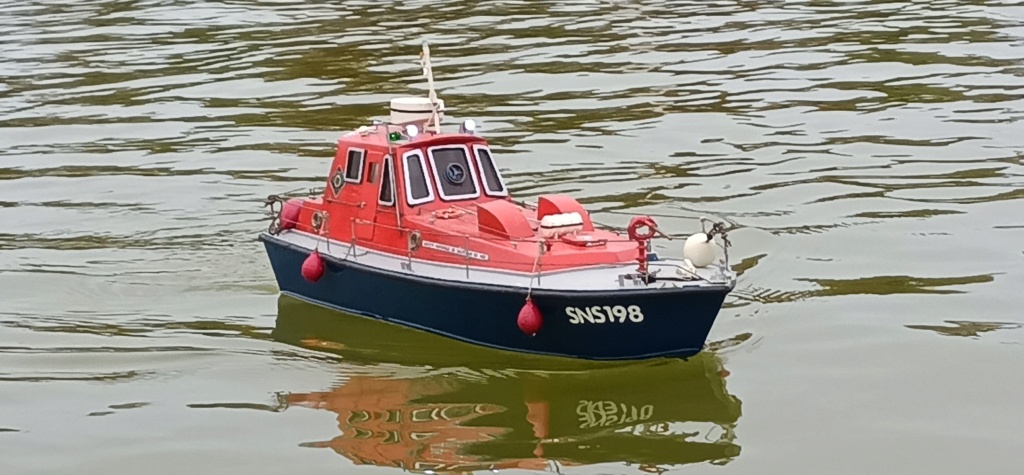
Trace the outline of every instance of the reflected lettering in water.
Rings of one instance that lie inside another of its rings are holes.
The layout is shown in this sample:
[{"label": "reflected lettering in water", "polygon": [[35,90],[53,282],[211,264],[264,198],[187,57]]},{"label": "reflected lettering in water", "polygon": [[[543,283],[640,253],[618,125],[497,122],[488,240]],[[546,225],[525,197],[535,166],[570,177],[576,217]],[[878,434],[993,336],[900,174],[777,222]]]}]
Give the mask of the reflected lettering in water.
[{"label": "reflected lettering in water", "polygon": [[553,465],[572,466],[606,463],[628,463],[647,471],[662,471],[671,466],[704,462],[727,463],[741,453],[734,431],[741,414],[741,402],[725,389],[725,374],[721,361],[714,353],[703,353],[686,361],[665,361],[654,363],[611,363],[579,362],[527,355],[511,357],[506,353],[472,346],[377,321],[316,307],[284,296],[279,299],[279,316],[272,336],[279,341],[340,355],[345,381],[327,391],[281,395],[284,407],[306,407],[336,413],[339,434],[332,439],[302,442],[303,446],[330,449],[356,463],[418,471],[452,472],[515,468],[539,470]]}]

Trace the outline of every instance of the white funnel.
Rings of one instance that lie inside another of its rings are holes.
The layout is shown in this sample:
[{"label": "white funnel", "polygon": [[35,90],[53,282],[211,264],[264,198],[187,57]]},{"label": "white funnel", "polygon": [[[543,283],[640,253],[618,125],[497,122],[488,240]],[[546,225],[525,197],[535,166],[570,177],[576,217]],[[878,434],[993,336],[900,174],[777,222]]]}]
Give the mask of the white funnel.
[{"label": "white funnel", "polygon": [[[432,117],[433,111],[433,106],[430,98],[412,97],[393,98],[390,103],[390,123],[399,125],[415,124],[422,130]],[[439,119],[443,119],[444,103],[442,99],[437,99]]]}]

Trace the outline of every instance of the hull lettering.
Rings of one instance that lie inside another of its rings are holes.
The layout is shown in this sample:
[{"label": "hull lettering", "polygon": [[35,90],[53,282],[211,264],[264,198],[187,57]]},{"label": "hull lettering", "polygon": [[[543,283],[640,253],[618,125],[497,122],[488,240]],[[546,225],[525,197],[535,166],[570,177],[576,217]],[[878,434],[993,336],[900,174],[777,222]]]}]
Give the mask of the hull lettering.
[{"label": "hull lettering", "polygon": [[489,256],[485,254],[463,248],[448,245],[429,241],[422,241],[422,247],[432,249],[438,251],[445,252],[462,256],[468,256],[469,258],[486,261],[489,260]]},{"label": "hull lettering", "polygon": [[613,306],[566,307],[565,312],[569,319],[569,324],[591,324],[614,323],[641,323],[644,319],[644,315],[640,307],[636,305],[623,306],[621,305]]}]

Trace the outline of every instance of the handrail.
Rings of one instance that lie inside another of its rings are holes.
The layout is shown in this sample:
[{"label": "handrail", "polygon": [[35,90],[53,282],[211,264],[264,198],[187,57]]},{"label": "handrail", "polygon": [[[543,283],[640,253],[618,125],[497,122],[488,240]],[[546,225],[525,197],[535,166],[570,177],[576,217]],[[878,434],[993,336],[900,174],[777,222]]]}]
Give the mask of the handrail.
[{"label": "handrail", "polygon": [[470,255],[469,251],[470,247],[470,239],[468,234],[465,239],[466,240],[464,249],[466,250],[465,254],[465,261],[466,277],[467,279],[471,276],[469,275],[470,269]]},{"label": "handrail", "polygon": [[[522,269],[499,269],[535,274],[533,278],[540,284],[542,269],[539,259],[531,262],[520,260],[489,259],[488,262],[498,264],[517,265]],[[370,241],[358,238],[353,234],[352,242],[344,258],[347,259],[350,255],[354,257],[358,255],[356,248],[361,248],[367,251],[384,251],[399,255],[403,252],[408,252],[409,249],[381,243],[375,243],[376,249],[361,245],[357,243]],[[667,267],[681,270],[691,276],[696,280],[711,283],[711,280],[676,263],[666,263],[657,260],[649,265],[660,267]],[[482,270],[478,267],[473,267],[469,252],[463,253],[464,262],[463,266],[466,271],[466,279],[471,278],[470,270]],[[373,222],[356,218],[351,221],[356,224],[376,226],[386,226]],[[621,266],[633,261],[614,263],[602,263],[599,265],[610,266]],[[457,257],[453,255],[450,259],[442,262],[448,264],[457,264]],[[678,278],[666,277],[656,277],[660,280],[679,280]],[[569,266],[564,268],[555,267],[556,270],[562,270],[573,267]],[[411,252],[406,256],[411,259]],[[468,244],[470,236],[466,236]],[[470,250],[467,243],[466,251]]]},{"label": "handrail", "polygon": [[[421,236],[428,237],[465,238],[467,251],[472,239],[479,241],[493,244],[502,243],[511,243],[515,246],[523,244],[551,243],[553,239],[540,236],[534,236],[527,238],[502,238],[462,232],[426,230],[419,229],[415,230],[400,226],[393,226],[356,217],[352,217],[350,230],[351,244],[354,248],[359,241],[371,241],[359,239],[356,235],[355,228],[356,223],[367,224],[385,229],[393,230],[403,234],[413,231],[419,232]],[[714,223],[710,231],[711,235],[718,234],[722,239],[716,244],[723,249],[726,267],[729,267],[728,247],[731,246],[723,223]],[[319,232],[309,224],[298,222],[294,225],[301,230],[319,235],[326,234]],[[626,237],[621,239],[606,239],[605,243],[634,243],[638,242]],[[311,209],[319,211],[325,211],[317,207],[308,205],[304,202],[298,206],[304,209]],[[701,217],[702,231],[708,233],[704,226],[708,219]],[[266,202],[271,202],[275,198],[281,202],[285,201],[273,194]],[[377,244],[378,247],[401,250],[401,248]],[[479,227],[488,230],[496,230],[477,223]],[[665,238],[672,240],[671,236],[661,233]],[[279,219],[279,212],[272,218],[275,220]],[[521,263],[518,261],[511,261],[507,263]],[[660,238],[652,237],[650,241]],[[468,262],[468,251],[466,257]]]},{"label": "handrail", "polygon": [[[500,242],[531,243],[541,242],[549,240],[548,238],[539,237],[521,238],[515,238],[511,237],[507,238],[492,237],[452,231],[445,231],[419,230],[423,234],[427,234],[439,236],[469,237],[483,241]],[[413,231],[409,228],[390,226],[390,225],[363,220],[367,223],[371,223],[384,228],[402,232]],[[634,240],[625,237],[621,239],[607,239],[607,243],[634,243]],[[320,210],[320,208],[303,204],[301,208],[306,209]],[[497,229],[477,224],[484,229],[497,232]],[[303,223],[296,223],[297,226],[307,226]],[[668,239],[672,239],[671,235],[663,234]]]},{"label": "handrail", "polygon": [[364,201],[356,202],[349,202],[337,199],[338,198],[332,198],[322,197],[325,202],[338,204],[348,206],[352,206],[360,209],[366,206],[368,204]]}]

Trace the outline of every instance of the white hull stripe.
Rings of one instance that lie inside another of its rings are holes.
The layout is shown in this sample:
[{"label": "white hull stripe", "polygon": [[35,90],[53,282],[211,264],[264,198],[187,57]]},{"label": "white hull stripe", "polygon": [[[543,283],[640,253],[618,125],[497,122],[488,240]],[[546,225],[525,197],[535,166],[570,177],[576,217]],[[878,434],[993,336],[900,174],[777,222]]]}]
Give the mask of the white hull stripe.
[{"label": "white hull stripe", "polygon": [[[620,276],[636,272],[636,264],[598,265],[582,268],[544,272],[538,275],[525,272],[487,268],[471,265],[460,265],[435,262],[385,253],[337,241],[294,230],[287,230],[276,236],[277,239],[311,251],[315,248],[321,253],[342,261],[348,261],[396,273],[426,278],[482,284],[527,288],[532,284],[533,289],[558,290],[617,290],[668,287],[716,287],[735,284],[735,274],[715,266],[696,270],[697,274],[705,280],[679,281],[660,281],[650,286]],[[679,261],[660,260],[649,263],[650,271],[659,271],[662,276],[678,277]],[[444,245],[437,245],[449,248],[440,250],[464,256],[464,250]],[[470,253],[472,259],[487,260],[485,254]]]}]

